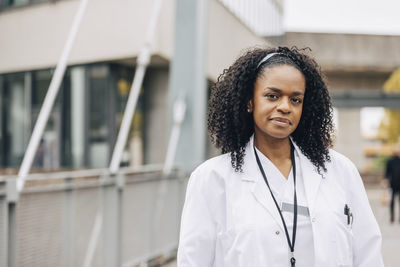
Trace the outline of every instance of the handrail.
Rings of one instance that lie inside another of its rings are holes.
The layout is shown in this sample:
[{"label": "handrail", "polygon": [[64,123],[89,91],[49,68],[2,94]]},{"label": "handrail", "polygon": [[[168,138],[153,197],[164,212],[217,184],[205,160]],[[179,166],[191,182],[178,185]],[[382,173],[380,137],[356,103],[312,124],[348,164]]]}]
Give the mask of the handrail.
[{"label": "handrail", "polygon": [[161,255],[166,255],[168,259],[168,257],[172,257],[176,255],[176,251],[178,247],[178,246],[177,242],[176,244],[172,244],[164,248],[145,255],[128,261],[122,264],[122,267],[138,266],[142,266],[144,263],[145,267],[149,260],[153,259]]},{"label": "handrail", "polygon": [[[34,173],[27,175],[25,181],[42,180],[56,179],[75,178],[81,178],[97,176],[104,175],[110,175],[109,169],[105,168],[100,169],[95,169],[75,170],[58,172],[44,173]],[[124,174],[128,174],[154,172],[162,172],[163,168],[163,164],[150,164],[146,165],[137,166],[129,167],[124,167],[119,170],[119,173]],[[16,178],[16,175],[5,175],[0,177],[0,181],[12,178]]]},{"label": "handrail", "polygon": [[[118,182],[110,180],[106,181],[99,179],[88,181],[82,181],[80,180],[71,184],[65,183],[65,180],[61,183],[53,184],[42,184],[30,187],[28,186],[23,189],[20,194],[31,193],[56,192],[54,191],[64,191],[69,188],[69,189],[73,188],[75,190],[93,188],[98,188],[106,185],[111,186],[116,184]],[[176,176],[170,176],[166,177],[160,174],[158,175],[146,173],[144,176],[139,175],[131,177],[126,177],[125,184],[137,184],[149,182],[167,181],[176,180],[182,181],[182,177],[178,172]]]}]

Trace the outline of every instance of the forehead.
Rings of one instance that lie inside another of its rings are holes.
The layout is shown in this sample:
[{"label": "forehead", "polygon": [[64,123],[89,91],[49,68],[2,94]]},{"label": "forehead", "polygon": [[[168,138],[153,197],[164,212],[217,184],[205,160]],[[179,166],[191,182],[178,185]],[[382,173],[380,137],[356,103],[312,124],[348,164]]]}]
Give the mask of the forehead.
[{"label": "forehead", "polygon": [[272,62],[272,64],[267,64],[263,66],[259,74],[259,76],[262,76],[266,74],[267,73],[283,70],[290,70],[295,72],[296,71],[300,73],[304,76],[304,75],[300,69],[298,67],[291,64],[283,63]]},{"label": "forehead", "polygon": [[305,78],[302,72],[293,66],[289,65],[277,65],[273,66],[269,66],[263,69],[256,81],[256,83],[260,83],[287,84],[297,84],[297,86],[305,88]]}]

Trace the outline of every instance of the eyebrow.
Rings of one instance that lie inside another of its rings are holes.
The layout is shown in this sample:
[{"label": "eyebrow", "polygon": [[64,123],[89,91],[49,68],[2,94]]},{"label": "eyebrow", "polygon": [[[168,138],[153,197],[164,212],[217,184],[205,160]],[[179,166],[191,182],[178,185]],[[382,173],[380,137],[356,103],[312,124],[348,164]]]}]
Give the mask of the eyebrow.
[{"label": "eyebrow", "polygon": [[[282,90],[274,87],[270,87],[268,86],[264,88],[264,90],[269,89],[273,91],[278,93],[282,93]],[[303,93],[298,91],[296,91],[291,95],[296,96],[301,96],[305,94]]]}]

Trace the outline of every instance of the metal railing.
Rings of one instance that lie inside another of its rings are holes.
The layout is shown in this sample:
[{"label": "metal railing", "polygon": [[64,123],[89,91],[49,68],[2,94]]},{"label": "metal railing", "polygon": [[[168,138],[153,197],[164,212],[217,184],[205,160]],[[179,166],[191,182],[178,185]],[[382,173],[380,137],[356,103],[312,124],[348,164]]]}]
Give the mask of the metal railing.
[{"label": "metal railing", "polygon": [[[0,177],[0,266],[145,266],[151,260],[157,258],[167,258],[174,254],[177,248],[181,209],[183,205],[187,176],[175,168],[168,176],[162,174],[162,165],[150,165],[137,168],[123,168],[114,176],[106,169],[74,171],[70,172],[45,174],[34,174],[27,176],[26,185],[15,200],[15,177]],[[89,249],[99,209],[103,217],[99,237],[95,240],[91,250]],[[160,188],[167,190],[168,194],[160,194]]]}]

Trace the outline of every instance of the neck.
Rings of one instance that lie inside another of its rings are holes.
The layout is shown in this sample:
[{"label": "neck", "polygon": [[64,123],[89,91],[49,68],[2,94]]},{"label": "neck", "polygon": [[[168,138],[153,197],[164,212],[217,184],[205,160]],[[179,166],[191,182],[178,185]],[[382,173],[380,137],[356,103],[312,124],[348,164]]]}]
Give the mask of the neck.
[{"label": "neck", "polygon": [[290,141],[289,137],[282,139],[277,139],[269,137],[261,136],[260,136],[256,134],[254,136],[254,145],[256,148],[273,162],[278,161],[290,159]]}]

